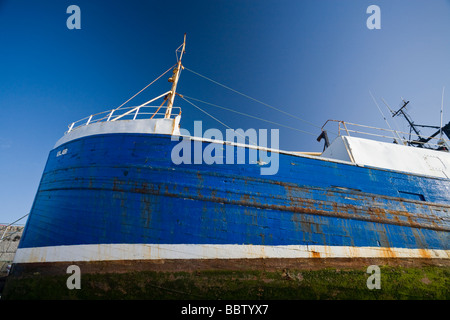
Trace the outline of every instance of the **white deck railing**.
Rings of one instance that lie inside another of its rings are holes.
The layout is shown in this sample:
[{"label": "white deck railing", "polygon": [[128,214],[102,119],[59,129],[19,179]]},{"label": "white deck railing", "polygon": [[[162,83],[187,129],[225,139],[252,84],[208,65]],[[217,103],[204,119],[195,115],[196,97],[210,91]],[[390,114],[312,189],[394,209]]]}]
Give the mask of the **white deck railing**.
[{"label": "white deck railing", "polygon": [[[369,136],[380,139],[389,140],[394,143],[406,145],[422,145],[423,147],[435,149],[444,148],[449,149],[450,144],[449,140],[439,136],[433,137],[427,142],[421,142],[419,136],[414,133],[407,133],[396,130],[380,128],[336,120],[327,120],[322,127],[322,131],[325,131],[324,127],[330,124],[333,124],[337,126],[337,135],[339,136],[343,135],[352,136]],[[424,133],[423,138],[429,138]]]},{"label": "white deck railing", "polygon": [[[154,119],[159,119],[164,118],[166,112],[167,106],[139,106],[135,107],[129,107],[117,109],[114,109],[94,114],[79,120],[72,123],[68,126],[69,128],[66,134],[80,127],[89,125],[94,123],[103,122],[122,120]],[[172,107],[172,112],[170,118],[172,119],[181,114],[181,107]]]}]

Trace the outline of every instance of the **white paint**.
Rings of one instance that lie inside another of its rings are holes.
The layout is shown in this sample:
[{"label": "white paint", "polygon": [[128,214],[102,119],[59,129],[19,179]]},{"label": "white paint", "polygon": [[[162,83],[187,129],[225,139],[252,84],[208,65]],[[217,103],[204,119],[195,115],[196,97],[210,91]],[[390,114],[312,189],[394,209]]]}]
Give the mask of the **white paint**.
[{"label": "white paint", "polygon": [[69,132],[57,141],[54,147],[55,148],[69,141],[83,137],[100,134],[119,133],[151,133],[176,135],[180,135],[179,128],[180,116],[177,116],[173,119],[148,119],[130,120],[110,121],[98,122],[79,127]]},{"label": "white paint", "polygon": [[444,178],[450,178],[450,153],[428,149],[370,140],[356,137],[342,136],[336,139],[323,153],[320,157],[331,159],[335,159],[343,161],[351,161],[357,165],[368,166],[422,175]]},{"label": "white paint", "polygon": [[347,146],[345,145],[345,141],[342,136],[340,136],[334,140],[328,148],[324,150],[324,151],[321,155],[321,157],[329,159],[341,160],[342,161],[353,162]]},{"label": "white paint", "polygon": [[388,257],[395,258],[421,258],[425,257],[450,259],[450,250],[419,249],[371,247],[332,246],[310,245],[292,245],[274,246],[252,245],[173,244],[94,244],[92,245],[56,246],[17,249],[13,263],[84,261],[133,260],[185,259],[243,259],[266,258],[339,258],[384,258]]},{"label": "white paint", "polygon": [[66,147],[65,149],[58,151],[56,157],[57,157],[67,154],[68,150]]}]

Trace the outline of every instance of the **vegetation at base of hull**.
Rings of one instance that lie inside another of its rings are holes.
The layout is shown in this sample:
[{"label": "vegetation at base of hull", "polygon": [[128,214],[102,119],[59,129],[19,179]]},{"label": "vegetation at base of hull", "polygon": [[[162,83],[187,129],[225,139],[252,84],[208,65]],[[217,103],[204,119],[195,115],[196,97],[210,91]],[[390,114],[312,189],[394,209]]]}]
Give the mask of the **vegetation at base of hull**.
[{"label": "vegetation at base of hull", "polygon": [[9,278],[2,299],[121,299],[182,300],[186,299],[227,300],[282,300],[323,300],[327,299],[344,300],[401,300],[405,299],[446,300],[450,299],[450,267],[427,266],[422,268],[381,266],[381,289],[368,289],[367,282],[369,275],[365,269],[337,269],[305,270],[285,269],[278,271],[219,271],[215,270],[188,272],[166,272],[146,271],[123,273],[84,274],[81,278],[81,289],[69,290],[66,285],[68,275],[44,276],[37,274]]}]

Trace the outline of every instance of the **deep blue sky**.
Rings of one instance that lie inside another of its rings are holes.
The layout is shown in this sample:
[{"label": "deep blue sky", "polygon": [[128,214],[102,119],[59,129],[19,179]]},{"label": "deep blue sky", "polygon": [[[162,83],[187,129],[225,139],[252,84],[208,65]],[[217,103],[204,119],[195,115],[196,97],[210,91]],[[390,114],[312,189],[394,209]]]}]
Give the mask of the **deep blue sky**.
[{"label": "deep blue sky", "polygon": [[[314,141],[326,119],[337,119],[382,127],[386,126],[368,91],[372,91],[384,113],[389,114],[380,99],[384,98],[391,106],[397,108],[401,97],[411,101],[410,115],[419,123],[438,125],[442,90],[445,85],[447,94],[444,103],[444,123],[450,120],[450,1],[371,0],[313,1],[262,0],[156,1],[43,0],[39,1],[0,0],[0,223],[12,222],[30,210],[49,151],[66,130],[68,124],[91,114],[117,107],[176,62],[174,50],[182,43],[183,34],[187,33],[186,54],[182,61],[185,66],[255,98],[311,122],[312,126],[222,89],[185,70],[181,76],[178,92],[300,129],[312,133],[306,134],[280,127],[280,148],[295,151],[321,151],[322,144]],[[277,128],[263,122],[199,104],[203,108],[233,128]],[[183,108],[182,127],[191,128],[193,120],[203,120],[203,128],[226,128],[178,98],[175,104]],[[381,8],[381,30],[370,30],[366,27],[367,7],[373,3]],[[66,28],[67,6],[77,4],[81,10],[81,30],[70,30]],[[165,77],[129,105],[136,105],[170,89]]]}]

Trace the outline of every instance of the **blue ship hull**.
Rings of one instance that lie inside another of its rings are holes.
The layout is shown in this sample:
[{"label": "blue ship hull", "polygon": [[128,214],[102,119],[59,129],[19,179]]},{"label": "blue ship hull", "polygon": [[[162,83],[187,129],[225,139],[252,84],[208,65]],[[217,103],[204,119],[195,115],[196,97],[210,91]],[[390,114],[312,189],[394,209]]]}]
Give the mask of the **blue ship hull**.
[{"label": "blue ship hull", "polygon": [[[171,151],[177,142],[166,135],[148,134],[106,134],[85,137],[68,142],[51,151],[42,178],[19,248],[23,249],[45,247],[122,244],[189,245],[216,245],[227,250],[227,245],[263,247],[292,246],[331,248],[383,248],[382,255],[389,257],[393,249],[401,248],[417,250],[428,258],[432,250],[449,250],[449,226],[448,217],[450,206],[449,180],[365,167],[311,157],[280,153],[278,174],[270,176],[261,176],[259,164],[184,164],[174,165],[171,160]],[[322,256],[312,248],[312,257]],[[219,252],[213,258],[227,257]],[[202,142],[203,149],[209,143]]]}]

